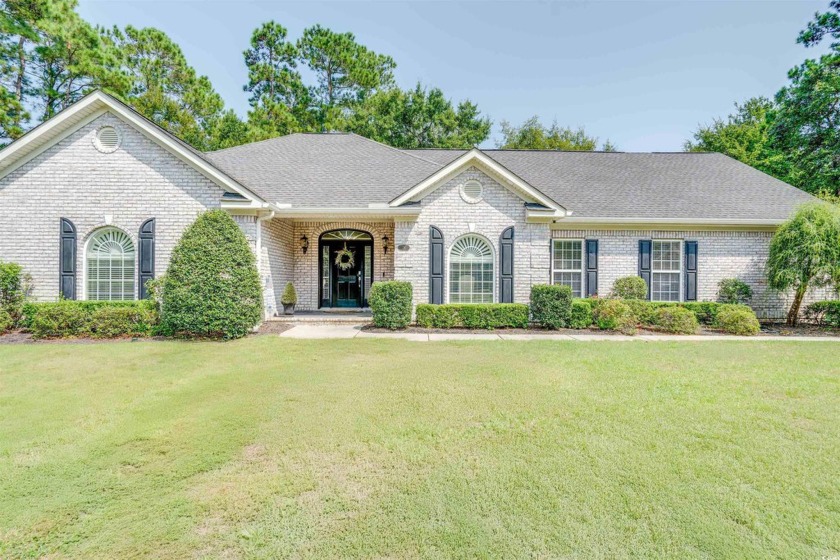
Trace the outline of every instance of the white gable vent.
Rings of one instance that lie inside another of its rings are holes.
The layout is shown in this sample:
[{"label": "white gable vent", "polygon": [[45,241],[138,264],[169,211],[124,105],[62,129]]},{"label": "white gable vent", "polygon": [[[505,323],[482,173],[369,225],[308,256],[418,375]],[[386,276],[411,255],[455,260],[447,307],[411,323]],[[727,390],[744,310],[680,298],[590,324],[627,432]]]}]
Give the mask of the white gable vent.
[{"label": "white gable vent", "polygon": [[482,198],[483,190],[482,185],[478,180],[469,180],[461,185],[461,195],[464,200],[469,203],[478,203]]},{"label": "white gable vent", "polygon": [[94,143],[95,147],[100,151],[104,153],[110,153],[115,151],[120,145],[120,137],[118,132],[113,126],[102,126],[97,132],[95,136]]}]

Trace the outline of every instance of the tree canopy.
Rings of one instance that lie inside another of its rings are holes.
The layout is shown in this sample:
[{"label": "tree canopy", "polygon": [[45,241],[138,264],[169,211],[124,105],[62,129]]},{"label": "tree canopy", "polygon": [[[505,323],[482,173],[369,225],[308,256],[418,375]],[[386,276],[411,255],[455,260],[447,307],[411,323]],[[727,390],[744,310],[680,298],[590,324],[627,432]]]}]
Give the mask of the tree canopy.
[{"label": "tree canopy", "polygon": [[[496,144],[501,149],[526,149],[572,151],[592,151],[597,149],[598,138],[588,135],[583,127],[575,129],[559,126],[555,120],[550,126],[543,125],[540,121],[538,116],[533,116],[520,126],[511,125],[508,121],[501,121],[501,128],[502,140]],[[607,140],[602,147],[602,151],[615,151],[615,147]]]},{"label": "tree canopy", "polygon": [[836,40],[829,45],[829,52],[817,59],[808,59],[788,73],[789,83],[776,94],[773,99],[755,98],[736,106],[736,113],[725,119],[717,119],[710,125],[700,126],[684,147],[689,151],[719,151],[811,193],[836,198],[840,193],[840,0],[832,0],[827,12],[815,14],[814,18],[798,36],[797,41],[807,47],[819,46],[828,36]]}]

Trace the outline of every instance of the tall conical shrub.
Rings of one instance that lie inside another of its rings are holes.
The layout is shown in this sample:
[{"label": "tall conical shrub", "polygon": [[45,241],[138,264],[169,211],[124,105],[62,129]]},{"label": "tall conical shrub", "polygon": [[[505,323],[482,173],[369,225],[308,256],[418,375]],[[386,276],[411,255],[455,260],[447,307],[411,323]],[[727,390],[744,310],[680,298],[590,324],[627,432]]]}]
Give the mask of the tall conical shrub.
[{"label": "tall conical shrub", "polygon": [[235,338],[244,336],[261,320],[262,292],[254,255],[244,234],[231,217],[223,210],[211,210],[200,215],[193,224],[186,229],[173,251],[168,270],[161,283],[161,326],[163,331],[178,335]]}]

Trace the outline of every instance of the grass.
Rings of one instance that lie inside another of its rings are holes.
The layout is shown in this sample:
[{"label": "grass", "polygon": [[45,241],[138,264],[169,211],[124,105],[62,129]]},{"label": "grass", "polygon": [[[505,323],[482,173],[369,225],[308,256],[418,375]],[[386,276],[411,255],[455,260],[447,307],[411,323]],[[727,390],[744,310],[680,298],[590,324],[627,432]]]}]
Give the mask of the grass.
[{"label": "grass", "polygon": [[231,343],[143,343],[21,345],[0,347],[0,558],[509,558],[522,557],[617,558],[818,558],[840,554],[840,358],[835,344],[810,342],[644,343],[483,342],[419,343],[391,340],[301,341],[262,336]]}]

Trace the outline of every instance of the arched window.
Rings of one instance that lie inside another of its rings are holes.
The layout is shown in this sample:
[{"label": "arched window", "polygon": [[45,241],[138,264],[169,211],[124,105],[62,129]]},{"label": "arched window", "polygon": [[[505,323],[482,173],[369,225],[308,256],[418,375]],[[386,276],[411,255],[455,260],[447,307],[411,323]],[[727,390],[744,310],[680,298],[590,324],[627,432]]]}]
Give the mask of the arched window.
[{"label": "arched window", "polygon": [[449,303],[493,303],[494,266],[492,249],[487,241],[477,235],[467,235],[456,240],[450,251],[449,278]]},{"label": "arched window", "polygon": [[135,249],[131,238],[124,232],[115,228],[106,228],[96,232],[88,243],[86,258],[87,268],[86,278],[87,284],[87,300],[111,301],[133,300],[135,296]]}]

